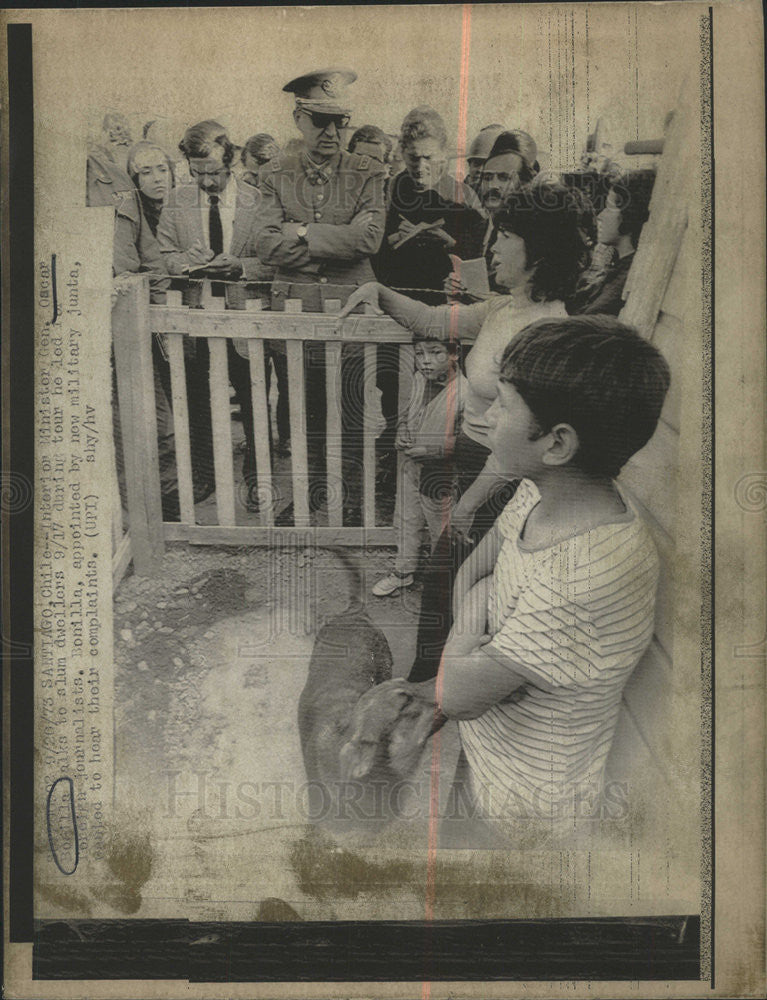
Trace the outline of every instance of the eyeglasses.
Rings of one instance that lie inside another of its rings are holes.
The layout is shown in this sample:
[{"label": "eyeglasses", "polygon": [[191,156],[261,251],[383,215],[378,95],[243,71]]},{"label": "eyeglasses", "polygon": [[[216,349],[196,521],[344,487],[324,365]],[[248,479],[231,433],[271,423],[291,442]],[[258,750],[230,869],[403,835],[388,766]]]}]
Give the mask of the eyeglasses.
[{"label": "eyeglasses", "polygon": [[310,117],[314,127],[323,130],[333,123],[338,131],[348,128],[350,122],[351,116],[347,114],[335,114],[312,111],[305,109],[300,109],[302,113]]}]

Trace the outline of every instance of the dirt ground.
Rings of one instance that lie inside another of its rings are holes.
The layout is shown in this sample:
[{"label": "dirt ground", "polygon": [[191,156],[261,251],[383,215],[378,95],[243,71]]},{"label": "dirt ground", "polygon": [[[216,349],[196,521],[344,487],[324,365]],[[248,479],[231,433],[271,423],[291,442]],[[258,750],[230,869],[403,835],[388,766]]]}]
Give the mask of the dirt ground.
[{"label": "dirt ground", "polygon": [[[561,849],[532,835],[499,845],[483,839],[482,826],[470,819],[440,824],[437,842],[424,812],[411,822],[396,819],[383,828],[353,824],[340,833],[307,812],[306,778],[298,735],[297,709],[316,633],[322,622],[347,607],[352,585],[348,572],[331,549],[224,547],[168,545],[161,572],[151,579],[127,575],[115,594],[116,852],[109,864],[114,881],[102,891],[94,914],[224,920],[423,919],[427,913],[441,919],[509,917],[527,918],[625,912],[633,826],[611,827],[594,851],[574,842]],[[353,554],[361,567],[367,611],[383,631],[392,649],[395,675],[406,675],[413,657],[420,599],[419,586],[383,601],[370,596],[371,583],[393,566],[394,551],[388,548]],[[456,761],[460,740],[452,722],[428,746],[412,780],[427,796],[435,762]],[[668,882],[667,858],[642,852],[643,887],[658,881],[661,913],[677,893]],[[447,800],[440,781],[440,811]]]},{"label": "dirt ground", "polygon": [[[194,756],[193,738],[198,721],[194,709],[200,683],[215,666],[198,653],[216,623],[255,611],[270,623],[273,643],[287,635],[309,637],[322,620],[340,612],[348,605],[353,582],[331,551],[307,549],[225,548],[176,544],[168,547],[161,574],[149,579],[130,575],[121,582],[114,600],[116,699],[118,706],[118,748],[129,757],[131,768],[145,756],[155,767],[160,755],[174,765],[185,756]],[[366,610],[384,630],[392,650],[395,675],[407,674],[412,658],[420,599],[419,585],[384,601],[369,597]],[[366,593],[379,576],[391,570],[394,554],[388,549],[371,549],[359,559]],[[246,629],[241,648],[249,646]]]}]

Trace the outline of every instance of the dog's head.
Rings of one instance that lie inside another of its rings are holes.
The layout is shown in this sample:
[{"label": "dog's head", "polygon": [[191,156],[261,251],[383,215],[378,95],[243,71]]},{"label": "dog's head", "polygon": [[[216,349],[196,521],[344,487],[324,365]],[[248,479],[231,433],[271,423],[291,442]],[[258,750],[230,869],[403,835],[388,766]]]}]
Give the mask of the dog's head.
[{"label": "dog's head", "polygon": [[401,778],[409,775],[416,765],[427,739],[435,727],[436,713],[433,695],[425,697],[418,686],[397,678],[379,684],[361,696],[355,706],[349,728],[350,737],[340,751],[340,767],[343,781],[360,780],[369,774],[379,759],[387,763]]}]

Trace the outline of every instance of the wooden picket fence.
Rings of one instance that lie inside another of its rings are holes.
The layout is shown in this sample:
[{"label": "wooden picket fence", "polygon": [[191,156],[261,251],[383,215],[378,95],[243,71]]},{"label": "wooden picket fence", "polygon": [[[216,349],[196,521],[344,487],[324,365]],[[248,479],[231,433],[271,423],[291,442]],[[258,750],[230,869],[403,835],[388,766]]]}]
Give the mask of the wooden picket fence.
[{"label": "wooden picket fence", "polygon": [[[353,314],[339,327],[335,313],[302,313],[299,300],[288,303],[288,312],[262,311],[260,300],[246,300],[244,309],[223,309],[223,300],[213,298],[206,282],[199,309],[181,305],[181,293],[170,292],[168,305],[150,305],[147,276],[131,276],[112,313],[115,366],[122,434],[129,531],[129,542],[117,524],[122,515],[119,502],[115,508],[114,569],[118,581],[132,557],[137,574],[151,574],[162,559],[165,541],[186,541],[197,544],[286,544],[292,529],[276,528],[270,447],[264,340],[285,342],[290,386],[291,471],[295,532],[305,545],[395,545],[395,528],[376,524],[375,473],[376,349],[379,344],[399,344],[399,399],[408,399],[413,368],[411,335],[387,316]],[[209,379],[217,514],[217,524],[196,524],[193,494],[191,444],[183,341],[186,337],[207,339],[210,353]],[[236,523],[236,493],[226,339],[232,338],[250,366],[260,517],[259,525]],[[341,354],[344,344],[362,345],[364,356],[364,408],[362,432],[362,523],[360,527],[343,526],[341,426]],[[326,344],[326,382],[327,526],[311,526],[308,495],[309,479],[305,409],[303,344],[308,340]],[[165,335],[170,369],[180,514],[180,522],[163,522],[162,514],[151,340],[153,332]]]}]

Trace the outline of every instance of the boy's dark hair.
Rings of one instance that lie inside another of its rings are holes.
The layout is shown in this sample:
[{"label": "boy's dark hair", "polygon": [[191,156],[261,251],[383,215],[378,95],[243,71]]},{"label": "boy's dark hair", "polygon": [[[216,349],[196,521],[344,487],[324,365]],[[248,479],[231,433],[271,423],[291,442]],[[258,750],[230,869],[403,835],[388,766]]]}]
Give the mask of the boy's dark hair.
[{"label": "boy's dark hair", "polygon": [[531,296],[534,301],[566,300],[573,292],[578,275],[589,253],[581,227],[583,208],[582,201],[576,193],[562,184],[539,177],[533,183],[511,193],[493,221],[497,230],[519,236],[525,243],[527,267],[533,269]]},{"label": "boy's dark hair", "polygon": [[670,382],[669,366],[661,353],[633,328],[609,316],[590,315],[539,321],[524,328],[506,347],[502,356],[500,378],[514,386],[535,417],[542,435],[559,423],[570,424],[578,435],[579,449],[573,463],[588,474],[615,477],[630,457],[646,444],[654,433]]},{"label": "boy's dark hair", "polygon": [[449,355],[457,357],[461,356],[461,344],[459,340],[450,338],[446,340],[441,337],[425,335],[427,336],[419,336],[414,339],[414,346],[417,346],[419,343],[438,344],[445,347]]},{"label": "boy's dark hair", "polygon": [[223,166],[230,166],[235,156],[235,147],[228,137],[224,128],[221,124],[213,120],[205,120],[188,128],[179,144],[179,148],[186,158],[205,158],[211,156],[214,144],[220,146],[224,149],[223,160]]},{"label": "boy's dark hair", "polygon": [[[623,171],[614,164],[610,164],[608,169],[601,171],[592,170],[576,171],[563,175],[563,180],[568,186],[581,192],[584,199],[590,202],[594,217],[604,210],[610,191],[614,192],[617,205],[621,212],[620,233],[630,235],[633,246],[637,247],[642,228],[649,216],[649,206],[656,175],[655,171],[651,168]],[[593,238],[597,234],[594,227]]]}]

